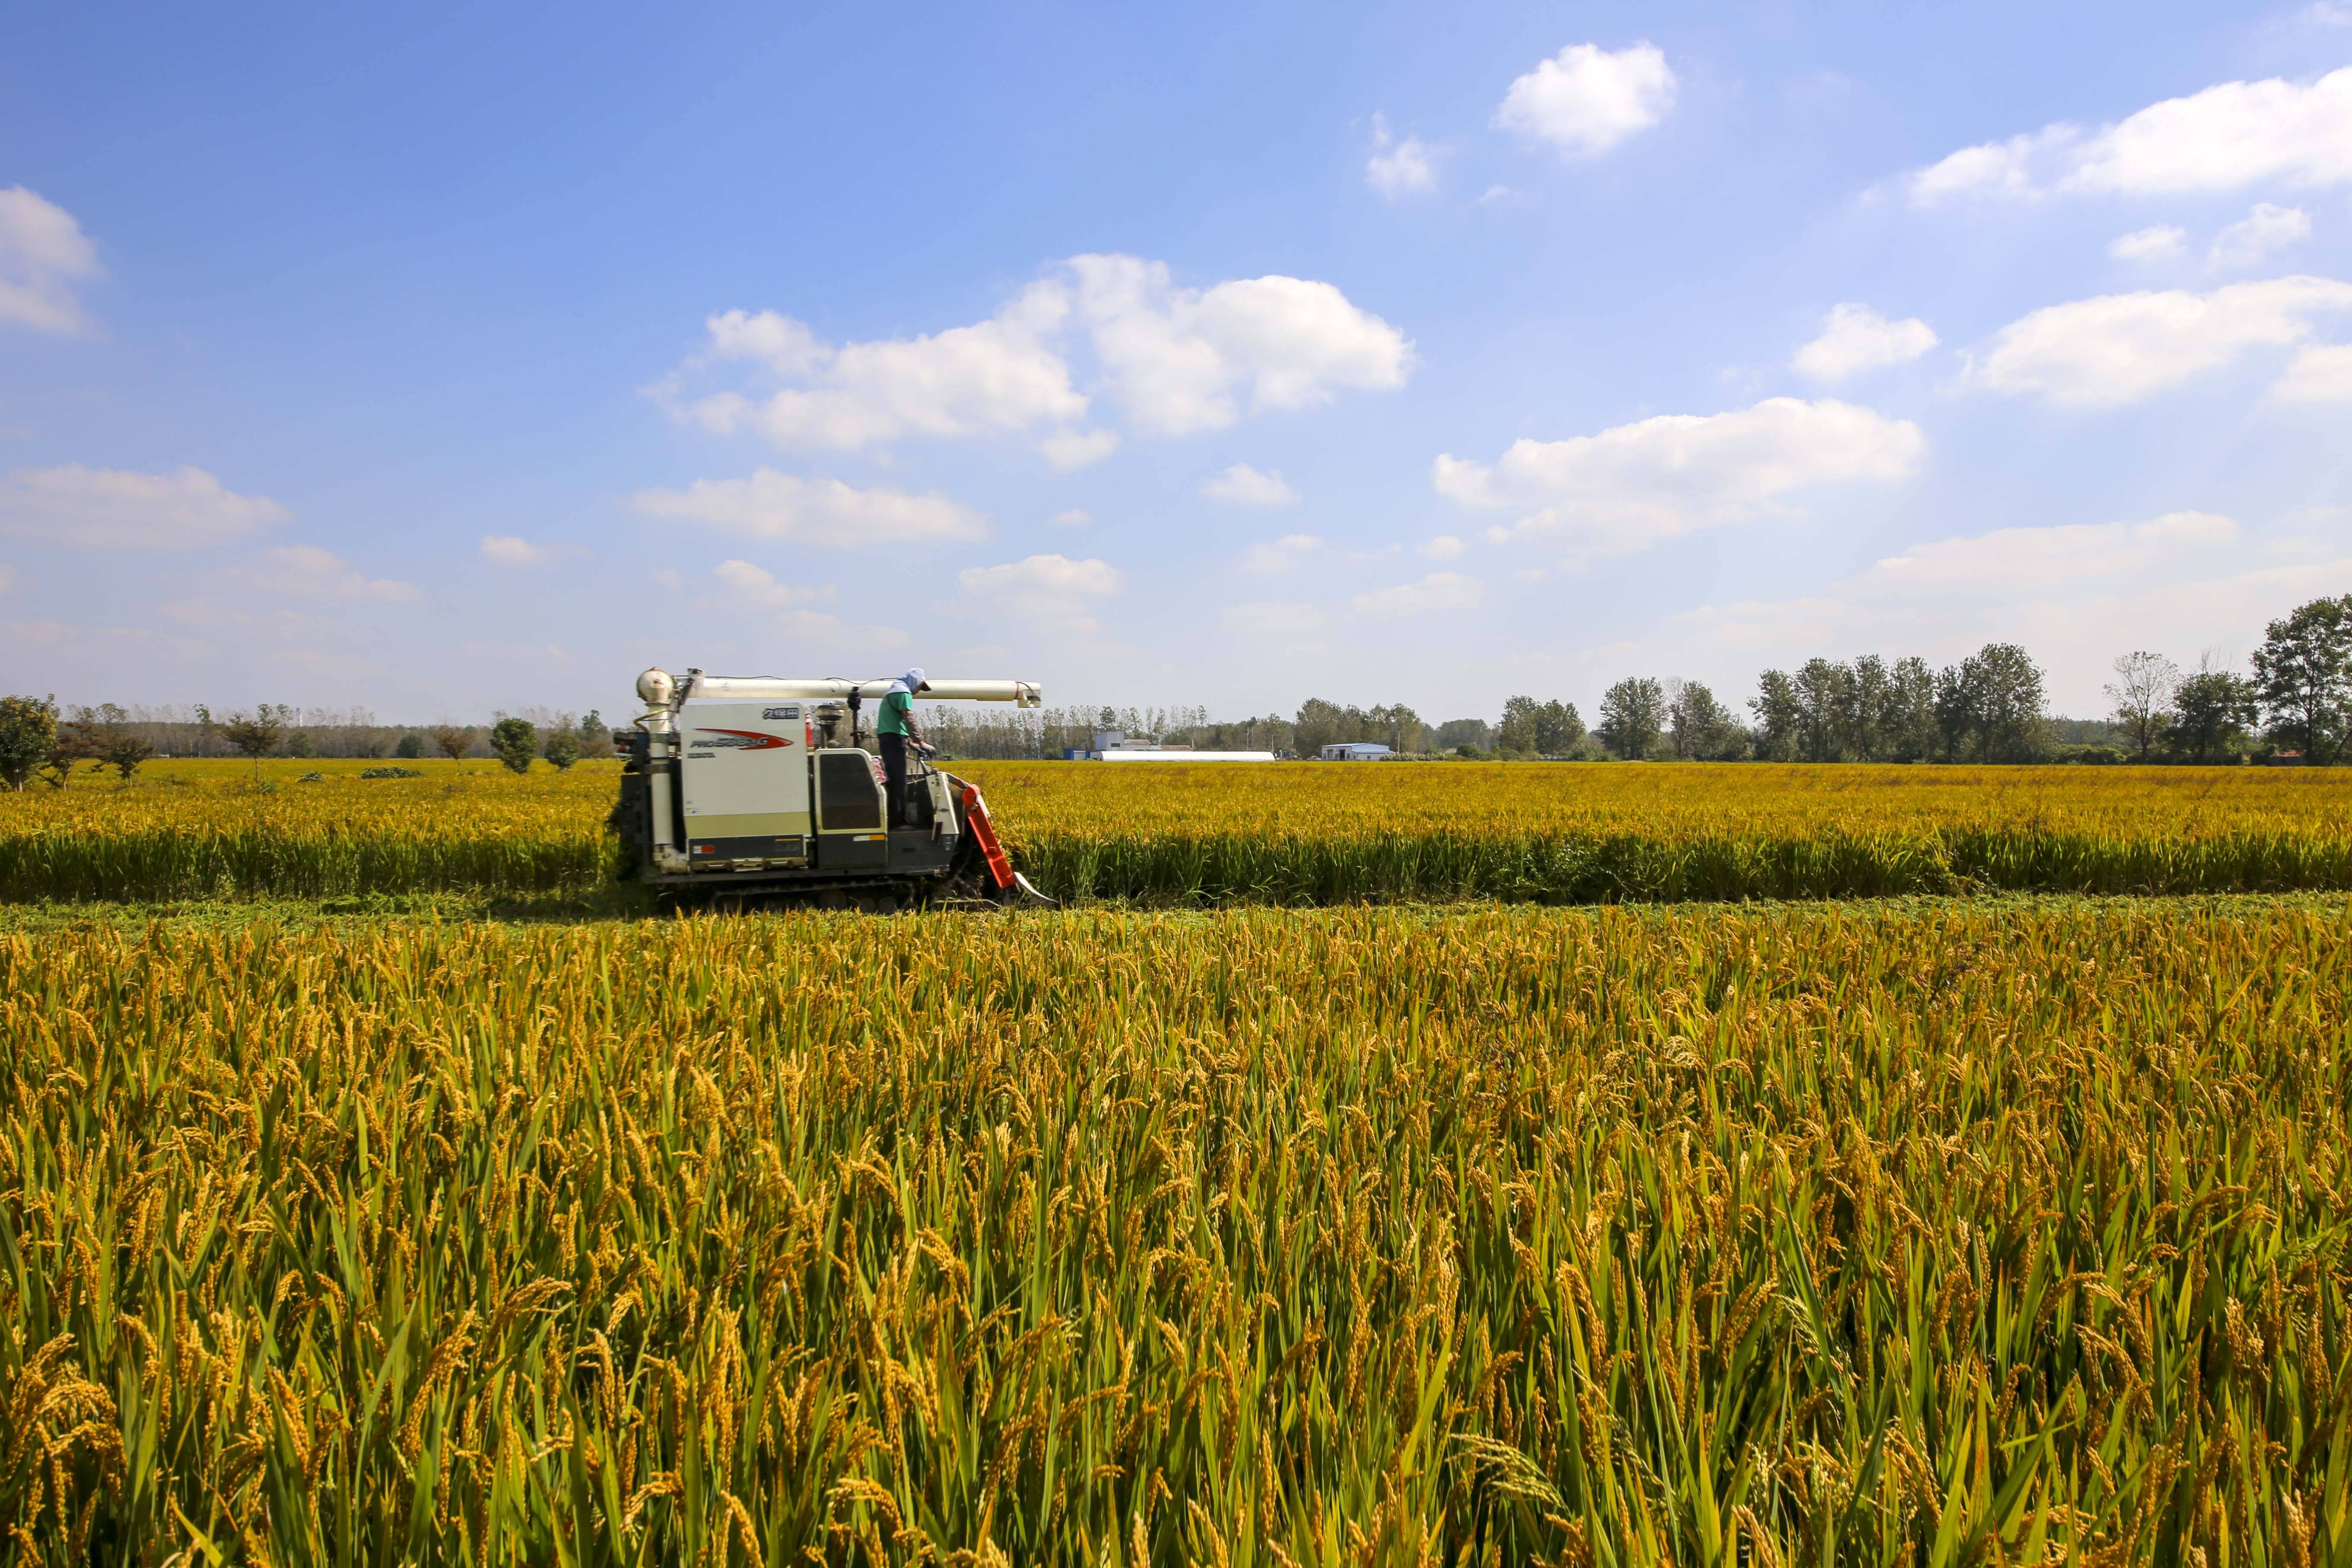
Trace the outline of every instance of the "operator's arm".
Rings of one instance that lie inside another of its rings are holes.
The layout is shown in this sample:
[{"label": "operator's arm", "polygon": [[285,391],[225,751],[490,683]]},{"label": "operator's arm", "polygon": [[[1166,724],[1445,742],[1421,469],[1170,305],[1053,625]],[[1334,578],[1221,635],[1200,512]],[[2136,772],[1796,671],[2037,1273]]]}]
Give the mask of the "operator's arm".
[{"label": "operator's arm", "polygon": [[910,696],[904,716],[908,739],[911,744],[919,748],[928,749],[929,742],[916,712]]}]

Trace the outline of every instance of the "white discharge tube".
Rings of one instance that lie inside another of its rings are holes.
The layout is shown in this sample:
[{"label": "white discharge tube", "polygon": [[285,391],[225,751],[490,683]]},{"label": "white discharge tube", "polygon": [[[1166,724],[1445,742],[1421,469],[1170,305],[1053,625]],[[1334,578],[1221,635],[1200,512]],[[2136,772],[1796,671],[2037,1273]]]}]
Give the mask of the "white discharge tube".
[{"label": "white discharge tube", "polygon": [[[684,699],[732,699],[747,700],[836,700],[847,699],[853,692],[864,699],[880,699],[896,682],[891,679],[854,681],[845,679],[690,674],[679,687]],[[1040,683],[1010,679],[965,680],[929,679],[919,696],[922,700],[963,700],[1012,702],[1022,708],[1037,707],[1042,700]]]}]

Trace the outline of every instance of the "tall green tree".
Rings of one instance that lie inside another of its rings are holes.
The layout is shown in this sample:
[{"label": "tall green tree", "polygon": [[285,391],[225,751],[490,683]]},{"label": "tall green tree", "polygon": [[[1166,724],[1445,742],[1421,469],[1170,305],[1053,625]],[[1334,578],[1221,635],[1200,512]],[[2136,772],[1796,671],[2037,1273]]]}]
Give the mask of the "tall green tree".
[{"label": "tall green tree", "polygon": [[1540,737],[1542,704],[1531,696],[1517,695],[1507,698],[1496,727],[1496,742],[1498,751],[1507,756],[1533,756],[1541,754]]},{"label": "tall green tree", "polygon": [[2179,681],[2173,696],[2168,729],[2168,742],[2187,761],[2200,764],[2217,762],[2235,752],[2260,717],[2259,693],[2253,682],[2242,675],[2209,666]]},{"label": "tall green tree", "polygon": [[1675,758],[1690,761],[1731,761],[1745,752],[1747,738],[1734,718],[1703,682],[1678,679],[1666,682],[1668,734]]},{"label": "tall green tree", "polygon": [[2312,600],[2268,626],[2263,646],[2253,656],[2254,679],[2272,740],[2284,748],[2298,751],[2308,764],[2319,765],[2335,762],[2342,753],[2348,708],[2352,706],[2352,595]]},{"label": "tall green tree", "polygon": [[1962,682],[1972,693],[1976,748],[1980,760],[2000,763],[2029,763],[2042,759],[2048,749],[2045,683],[2042,672],[2021,647],[2012,644],[1989,644],[1962,663]]},{"label": "tall green tree", "polygon": [[1594,732],[1614,755],[1626,760],[1645,760],[1658,751],[1664,733],[1666,713],[1665,699],[1660,681],[1650,678],[1629,678],[1613,684],[1603,696],[1600,709],[1601,719]]},{"label": "tall green tree", "polygon": [[1852,670],[1825,658],[1817,657],[1805,661],[1792,676],[1800,716],[1797,749],[1804,761],[1815,763],[1835,762],[1843,754],[1842,739],[1855,728],[1853,717],[1853,684]]},{"label": "tall green tree", "polygon": [[580,760],[583,748],[579,728],[566,716],[549,729],[541,742],[541,753],[560,772],[567,771]]},{"label": "tall green tree", "polygon": [[1360,722],[1349,720],[1349,710],[1322,699],[1308,699],[1297,710],[1292,724],[1295,748],[1300,756],[1315,757],[1325,745],[1361,740]]},{"label": "tall green tree", "polygon": [[1769,668],[1759,677],[1759,695],[1747,704],[1753,715],[1754,752],[1760,761],[1792,762],[1798,755],[1803,714],[1794,681],[1787,672]]},{"label": "tall green tree", "polygon": [[1907,763],[1923,762],[1936,753],[1937,744],[1935,674],[1924,659],[1914,656],[1898,659],[1889,669],[1876,724],[1879,760]]},{"label": "tall green tree", "polygon": [[493,753],[505,767],[519,773],[528,773],[539,746],[535,727],[528,721],[516,716],[499,719],[491,731],[489,744]]},{"label": "tall green tree", "polygon": [[58,731],[58,710],[54,697],[9,696],[0,699],[0,782],[19,792],[37,769],[44,765],[56,745]]}]

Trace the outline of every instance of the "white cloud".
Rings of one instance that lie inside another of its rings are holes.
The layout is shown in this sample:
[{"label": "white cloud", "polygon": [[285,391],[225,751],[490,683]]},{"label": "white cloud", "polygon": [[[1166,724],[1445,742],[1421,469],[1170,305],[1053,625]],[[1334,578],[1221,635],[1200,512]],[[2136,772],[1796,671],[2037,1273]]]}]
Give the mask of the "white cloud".
[{"label": "white cloud", "polygon": [[814,383],[782,388],[758,403],[730,391],[687,405],[686,413],[719,434],[751,426],[786,447],[852,451],[910,436],[953,437],[1023,432],[1041,424],[1066,424],[1083,417],[1089,404],[1071,384],[1069,368],[1052,344],[1069,311],[1066,291],[1052,282],[1034,283],[990,321],[910,339],[824,345],[800,321],[772,311],[730,311],[709,319],[708,360],[756,360],[781,380]]},{"label": "white cloud", "polygon": [[[857,451],[911,437],[950,438],[1034,435],[1050,463],[1066,469],[1105,458],[1120,444],[1118,431],[1078,428],[1104,395],[1122,408],[1134,430],[1162,436],[1225,426],[1250,410],[1311,406],[1345,389],[1389,389],[1402,385],[1412,365],[1412,346],[1395,328],[1355,306],[1332,284],[1278,276],[1223,282],[1202,290],[1174,287],[1165,265],[1120,255],[1082,255],[1055,265],[988,321],[916,338],[827,345],[801,322],[772,311],[730,311],[709,318],[705,351],[646,390],[673,410],[720,434],[753,429],[785,448]],[[735,361],[759,364],[780,387],[761,395],[729,389],[687,399],[686,380]],[[1072,354],[1091,351],[1090,374],[1073,366]]]},{"label": "white cloud", "polygon": [[1413,134],[1396,141],[1383,115],[1377,113],[1372,117],[1372,146],[1366,163],[1367,179],[1374,190],[1391,201],[1410,194],[1432,192],[1435,187],[1435,170],[1430,149]]},{"label": "white cloud", "polygon": [[675,568],[664,567],[656,570],[651,575],[655,582],[674,593],[682,592],[685,586],[683,574]]},{"label": "white cloud", "polygon": [[935,540],[976,540],[987,536],[983,519],[969,508],[937,493],[916,495],[890,489],[856,489],[838,480],[809,480],[762,467],[747,479],[696,481],[683,490],[645,489],[630,499],[642,514],[667,520],[699,522],[745,535],[846,548],[892,542]]},{"label": "white cloud", "polygon": [[1419,552],[1431,559],[1448,559],[1462,556],[1466,547],[1463,540],[1449,534],[1442,534],[1434,537],[1419,547]]},{"label": "white cloud", "polygon": [[68,332],[84,330],[89,322],[70,286],[99,272],[95,249],[71,215],[20,184],[0,191],[0,323],[14,323],[46,331]]},{"label": "white cloud", "polygon": [[1418,581],[1354,595],[1349,603],[1356,612],[1369,616],[1411,616],[1436,611],[1465,609],[1475,606],[1481,599],[1481,585],[1475,580],[1456,573],[1434,573]]},{"label": "white cloud", "polygon": [[2053,403],[2084,406],[2113,405],[2152,396],[2226,364],[2252,348],[2293,345],[2312,335],[2312,316],[2352,307],[2352,285],[2311,276],[2229,285],[2202,295],[2176,289],[2111,295],[2043,308],[2000,330],[1987,354],[1970,364],[1969,379],[1997,392],[2040,395]]},{"label": "white cloud", "polygon": [[315,545],[289,545],[263,550],[260,566],[237,569],[230,574],[247,587],[266,593],[339,602],[406,602],[424,598],[423,591],[414,584],[388,579],[370,580],[334,552]]},{"label": "white cloud", "polygon": [[1048,521],[1055,525],[1068,527],[1081,527],[1089,525],[1094,521],[1090,513],[1082,509],[1071,508],[1054,514]]},{"label": "white cloud", "polygon": [[803,607],[813,602],[832,601],[839,596],[832,585],[806,585],[782,581],[768,570],[743,560],[730,558],[714,570],[713,575],[732,600],[740,604],[776,612],[772,624],[781,633],[830,646],[874,648],[903,646],[909,640],[904,632],[883,626],[851,626],[837,616]]},{"label": "white cloud", "polygon": [[1962,150],[1907,178],[1911,198],[1922,206],[1957,196],[2030,197],[2059,193],[2149,195],[2229,192],[2263,182],[2309,187],[2352,183],[2352,68],[2344,68],[2305,86],[2280,79],[2221,83],[2189,96],[2160,101],[2092,133],[2068,123]]},{"label": "white cloud", "polygon": [[291,521],[293,513],[268,498],[231,493],[210,473],[188,466],[163,475],[67,465],[49,468],[16,470],[0,480],[0,532],[41,544],[84,548],[171,549],[217,543],[239,538],[263,527]]},{"label": "white cloud", "polygon": [[2285,374],[2270,391],[2269,396],[2276,401],[2323,403],[2352,402],[2352,344],[2315,346],[2304,349],[2290,364]]},{"label": "white cloud", "polygon": [[968,594],[986,598],[993,607],[1027,619],[1046,629],[1079,632],[1096,631],[1097,624],[1084,614],[1087,599],[1120,593],[1125,585],[1121,574],[1100,559],[1072,560],[1056,552],[1032,555],[1019,562],[989,567],[967,568],[959,573],[959,583]]},{"label": "white cloud", "polygon": [[1246,463],[1236,464],[1204,481],[1200,488],[1202,496],[1230,504],[1257,507],[1277,507],[1295,504],[1301,499],[1297,491],[1285,480],[1279,471],[1261,472]]},{"label": "white cloud", "polygon": [[2247,217],[2221,230],[2209,251],[2209,265],[2217,269],[2249,267],[2259,264],[2272,255],[2310,237],[2313,225],[2307,212],[2263,202],[2254,205]]},{"label": "white cloud", "polygon": [[2156,226],[2134,231],[2116,237],[2107,247],[2109,256],[2116,260],[2135,262],[2156,260],[2179,255],[2185,249],[2186,231],[2175,226]]},{"label": "white cloud", "polygon": [[1521,438],[1492,467],[1444,454],[1434,461],[1432,479],[1439,493],[1469,505],[1531,509],[1509,529],[1490,530],[1492,538],[1566,534],[1591,552],[1622,554],[1691,531],[1784,512],[1797,493],[1824,483],[1901,480],[1916,473],[1926,447],[1916,426],[1840,401],[1779,397],[1745,409],[1711,416],[1661,416],[1571,439],[1546,443]]},{"label": "white cloud", "polygon": [[730,559],[721,563],[712,574],[737,599],[767,607],[778,608],[816,601],[832,600],[837,596],[835,589],[829,585],[799,584],[779,581],[770,571],[740,559]]},{"label": "white cloud", "polygon": [[1120,437],[1115,432],[1105,428],[1084,432],[1071,431],[1060,432],[1041,441],[1038,448],[1053,468],[1059,471],[1067,471],[1090,465],[1112,455],[1120,446]]},{"label": "white cloud", "polygon": [[1937,345],[1938,336],[1925,321],[1915,318],[1891,321],[1865,305],[1849,302],[1836,305],[1825,318],[1821,333],[1798,350],[1791,362],[1793,369],[1813,380],[1834,383],[1870,370],[1904,363],[1917,359]]},{"label": "white cloud", "polygon": [[485,561],[502,565],[527,566],[541,564],[553,559],[556,552],[550,548],[535,544],[519,537],[486,535],[480,539],[479,552]]},{"label": "white cloud", "polygon": [[1221,614],[1221,624],[1235,631],[1264,634],[1294,634],[1322,630],[1328,620],[1323,609],[1309,604],[1276,602],[1252,602],[1229,606]]},{"label": "white cloud", "polygon": [[1100,361],[1108,390],[1140,431],[1165,436],[1223,427],[1236,421],[1244,392],[1252,410],[1300,408],[1326,402],[1339,389],[1383,390],[1402,386],[1412,363],[1412,346],[1395,328],[1355,306],[1331,284],[1276,276],[1223,283],[1203,291],[1174,288],[1164,265],[1123,256],[1081,256],[1067,263],[1076,282],[1076,310]]},{"label": "white cloud", "polygon": [[1296,567],[1322,548],[1323,542],[1318,536],[1293,534],[1270,543],[1256,543],[1244,552],[1241,563],[1242,571],[1262,574],[1286,572]]},{"label": "white cloud", "polygon": [[1641,131],[1658,123],[1674,106],[1677,83],[1660,49],[1644,41],[1614,54],[1590,44],[1570,46],[1513,81],[1495,116],[1496,125],[1533,140],[1548,142],[1570,157],[1595,157]]},{"label": "white cloud", "polygon": [[2008,528],[1975,536],[1925,542],[1877,562],[1861,579],[1872,590],[1940,593],[2003,589],[2032,592],[2043,586],[2084,580],[2113,581],[2193,552],[2235,543],[2241,532],[2233,518],[2184,510],[2147,521]]}]

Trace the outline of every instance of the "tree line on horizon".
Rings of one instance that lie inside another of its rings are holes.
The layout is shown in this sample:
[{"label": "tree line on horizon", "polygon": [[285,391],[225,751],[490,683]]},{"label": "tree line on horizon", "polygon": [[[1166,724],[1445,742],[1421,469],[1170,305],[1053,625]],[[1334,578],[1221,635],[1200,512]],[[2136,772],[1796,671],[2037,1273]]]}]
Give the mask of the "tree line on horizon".
[{"label": "tree line on horizon", "polygon": [[519,773],[541,759],[563,771],[581,759],[614,755],[611,730],[595,710],[577,717],[532,709],[513,716],[500,711],[490,726],[444,724],[413,727],[378,725],[365,710],[302,710],[269,702],[216,714],[205,704],[184,710],[124,708],[112,702],[61,708],[53,697],[0,697],[0,783],[18,791],[35,780],[63,788],[79,768],[95,773],[111,769],[126,783],[148,762],[160,757],[338,758],[406,760],[492,758]]},{"label": "tree line on horizon", "polygon": [[[1765,669],[1740,713],[1699,680],[1632,676],[1609,687],[1589,730],[1575,703],[1513,695],[1496,720],[1456,719],[1431,725],[1406,703],[1362,707],[1310,698],[1293,713],[1214,722],[1204,707],[1071,707],[1006,710],[965,704],[926,705],[926,729],[945,755],[980,759],[1049,758],[1088,748],[1102,729],[1206,751],[1263,751],[1312,757],[1333,742],[1375,742],[1401,755],[1476,759],[2026,763],[2044,761],[2216,763],[2260,758],[2326,765],[2344,762],[2352,728],[2352,595],[2312,600],[2270,624],[2245,673],[2206,658],[2191,670],[2156,652],[2136,650],[2115,660],[2105,718],[2080,721],[2050,715],[2042,670],[2021,646],[1995,642],[1942,668],[1916,657],[1813,658],[1791,669]],[[53,699],[0,697],[0,781],[19,788],[36,776],[61,785],[78,767],[113,768],[126,780],[151,756],[497,757],[511,768],[612,755],[612,733],[600,717],[528,710],[488,725],[384,726],[365,710],[302,710],[270,703],[216,715],[208,708],[127,710],[111,703],[60,710]]]}]

